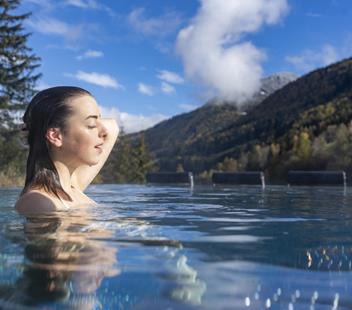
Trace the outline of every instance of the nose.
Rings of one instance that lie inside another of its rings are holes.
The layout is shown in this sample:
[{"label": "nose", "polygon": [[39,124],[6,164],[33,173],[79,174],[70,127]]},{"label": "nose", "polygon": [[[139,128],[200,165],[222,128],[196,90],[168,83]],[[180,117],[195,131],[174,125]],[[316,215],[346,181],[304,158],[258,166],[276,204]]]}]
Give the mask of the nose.
[{"label": "nose", "polygon": [[105,139],[107,135],[108,132],[106,126],[105,128],[104,124],[100,123],[99,133],[99,137],[103,139]]}]

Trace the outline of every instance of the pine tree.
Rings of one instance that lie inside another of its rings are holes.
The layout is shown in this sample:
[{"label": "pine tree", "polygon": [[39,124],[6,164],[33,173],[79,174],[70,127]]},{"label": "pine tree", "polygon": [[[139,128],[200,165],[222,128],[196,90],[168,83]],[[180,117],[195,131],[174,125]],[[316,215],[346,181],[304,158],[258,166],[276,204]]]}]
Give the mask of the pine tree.
[{"label": "pine tree", "polygon": [[132,170],[131,168],[132,177],[131,181],[134,183],[144,183],[146,180],[146,174],[154,169],[154,161],[150,153],[146,144],[145,143],[144,134],[142,134],[139,139],[138,143],[134,148],[132,154]]},{"label": "pine tree", "polygon": [[35,69],[39,67],[38,61],[41,59],[32,53],[32,49],[27,46],[27,40],[31,33],[24,33],[23,21],[29,17],[31,13],[17,15],[10,13],[19,6],[21,0],[0,0],[0,108],[8,108],[12,109],[23,108],[34,94],[36,81],[40,78],[41,74],[36,74]]},{"label": "pine tree", "polygon": [[102,177],[102,181],[105,183],[128,183],[130,179],[132,161],[131,158],[132,149],[131,151],[131,143],[129,137],[126,135],[123,127],[121,127],[118,139],[118,141],[112,150],[107,162],[104,166],[101,173]]},{"label": "pine tree", "polygon": [[115,182],[120,183],[129,183],[131,179],[131,175],[133,168],[132,153],[132,149],[131,142],[129,136],[125,133],[123,128],[121,128],[119,141],[117,144],[117,161],[115,167],[115,171],[114,172],[116,176]]}]

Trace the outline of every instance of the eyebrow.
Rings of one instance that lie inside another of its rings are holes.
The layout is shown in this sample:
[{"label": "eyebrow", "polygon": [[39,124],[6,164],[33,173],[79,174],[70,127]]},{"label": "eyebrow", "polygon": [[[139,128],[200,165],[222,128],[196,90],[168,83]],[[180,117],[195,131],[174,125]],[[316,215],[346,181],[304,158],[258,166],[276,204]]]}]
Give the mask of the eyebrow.
[{"label": "eyebrow", "polygon": [[84,119],[86,120],[90,118],[93,118],[97,119],[102,116],[98,115],[100,116],[96,115],[90,115]]}]

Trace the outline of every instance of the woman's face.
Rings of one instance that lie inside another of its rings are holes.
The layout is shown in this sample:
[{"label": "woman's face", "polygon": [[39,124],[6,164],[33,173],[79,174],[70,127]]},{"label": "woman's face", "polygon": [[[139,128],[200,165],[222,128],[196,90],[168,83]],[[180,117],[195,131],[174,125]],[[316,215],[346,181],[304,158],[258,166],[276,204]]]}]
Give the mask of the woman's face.
[{"label": "woman's face", "polygon": [[72,107],[73,112],[67,121],[66,130],[62,135],[62,140],[61,155],[64,155],[66,163],[72,167],[77,167],[82,164],[93,165],[98,164],[102,150],[102,145],[107,132],[101,121],[101,116],[99,108],[94,98],[88,95],[83,95],[72,98],[68,104]]}]

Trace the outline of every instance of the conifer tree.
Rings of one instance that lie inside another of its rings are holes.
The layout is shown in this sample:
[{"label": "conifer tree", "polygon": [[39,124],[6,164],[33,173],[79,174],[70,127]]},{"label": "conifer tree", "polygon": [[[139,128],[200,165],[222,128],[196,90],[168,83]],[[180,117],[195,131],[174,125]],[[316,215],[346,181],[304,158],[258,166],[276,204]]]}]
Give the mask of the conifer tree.
[{"label": "conifer tree", "polygon": [[127,183],[130,181],[131,175],[130,177],[132,167],[131,153],[132,153],[131,146],[130,138],[126,135],[123,127],[120,127],[120,131],[118,141],[112,150],[108,160],[104,166],[102,170],[102,181],[105,183]]},{"label": "conifer tree", "polygon": [[36,81],[40,78],[41,74],[36,74],[35,71],[39,66],[38,62],[40,58],[34,55],[31,48],[27,47],[27,41],[30,33],[24,33],[23,21],[29,17],[30,13],[14,15],[13,11],[17,9],[20,4],[20,0],[0,0],[0,108],[11,108],[9,109],[23,108],[34,94]]},{"label": "conifer tree", "polygon": [[142,134],[139,139],[138,144],[134,148],[132,154],[132,164],[131,166],[132,182],[143,183],[146,181],[146,173],[152,171],[154,167],[154,161],[150,153],[146,144],[145,143],[144,134]]},{"label": "conifer tree", "polygon": [[133,168],[132,150],[131,142],[129,136],[125,132],[122,127],[120,133],[119,141],[117,145],[117,160],[115,166],[116,181],[114,182],[121,183],[127,183],[131,182],[131,172]]}]

